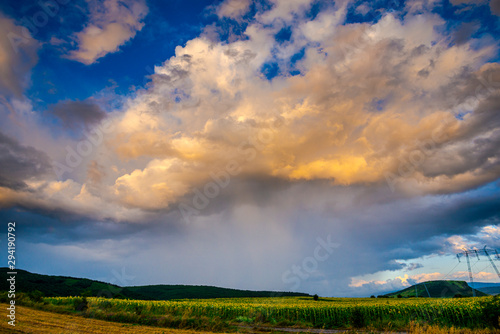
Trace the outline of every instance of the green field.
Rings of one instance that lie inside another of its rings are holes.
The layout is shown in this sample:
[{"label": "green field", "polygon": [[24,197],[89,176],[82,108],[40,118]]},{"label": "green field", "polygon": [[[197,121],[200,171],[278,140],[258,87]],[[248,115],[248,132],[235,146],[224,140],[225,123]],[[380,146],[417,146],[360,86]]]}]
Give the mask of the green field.
[{"label": "green field", "polygon": [[[500,299],[491,297],[445,299],[423,298],[399,298],[395,299],[381,298],[321,298],[317,301],[306,297],[252,298],[160,301],[122,300],[88,297],[88,307],[84,312],[87,317],[114,321],[166,327],[202,329],[216,331],[228,330],[239,324],[256,325],[309,327],[335,329],[367,328],[383,330],[395,330],[406,329],[413,324],[428,325],[436,325],[442,327],[478,328],[499,327],[498,318],[500,310]],[[83,299],[79,297],[54,297],[45,299],[46,303],[66,308],[77,307]]]}]

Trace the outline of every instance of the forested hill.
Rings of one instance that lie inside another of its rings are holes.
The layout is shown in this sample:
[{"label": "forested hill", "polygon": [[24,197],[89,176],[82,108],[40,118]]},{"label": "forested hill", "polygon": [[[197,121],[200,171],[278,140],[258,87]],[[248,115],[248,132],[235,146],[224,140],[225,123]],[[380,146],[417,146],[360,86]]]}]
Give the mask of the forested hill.
[{"label": "forested hill", "polygon": [[[60,276],[54,276],[31,273],[24,270],[17,269],[16,282],[16,292],[32,292],[37,290],[41,292],[46,296],[78,296],[82,295],[91,296],[98,296],[114,298],[122,298],[151,300],[190,299],[223,298],[266,297],[289,296],[307,296],[309,294],[289,292],[255,291],[224,288],[209,286],[179,285],[158,285],[125,287],[89,279]],[[6,279],[0,279],[0,291],[8,291],[9,287]],[[1,277],[7,278],[8,268],[0,268]]]}]

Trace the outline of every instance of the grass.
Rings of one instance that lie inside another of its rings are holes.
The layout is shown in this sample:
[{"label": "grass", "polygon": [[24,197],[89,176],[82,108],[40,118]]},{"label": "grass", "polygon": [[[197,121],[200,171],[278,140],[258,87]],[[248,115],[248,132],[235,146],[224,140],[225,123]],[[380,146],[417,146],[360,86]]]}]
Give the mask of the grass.
[{"label": "grass", "polygon": [[[431,325],[446,328],[458,328],[481,329],[491,327],[500,327],[498,320],[500,313],[500,298],[419,299],[325,298],[315,301],[311,298],[297,297],[286,297],[282,298],[245,298],[201,300],[155,301],[123,300],[96,298],[88,298],[88,309],[82,312],[85,316],[122,322],[176,328],[185,328],[212,331],[226,331],[237,325],[320,328],[329,329],[350,329],[367,328],[373,330],[406,330],[413,324],[423,326]],[[75,308],[82,303],[78,298],[45,298],[45,301],[57,307]]]},{"label": "grass", "polygon": [[500,330],[496,329],[478,329],[456,328],[453,327],[449,328],[444,328],[437,326],[422,325],[416,324],[412,324],[408,330],[408,334],[496,334],[500,333]]},{"label": "grass", "polygon": [[438,332],[442,329],[456,333],[480,332],[495,333],[492,327],[500,327],[500,297],[445,299],[366,298],[322,298],[315,302],[312,298],[296,297],[266,298],[246,298],[199,300],[155,301],[111,299],[90,297],[45,297],[33,302],[26,294],[19,294],[16,299],[16,305],[26,305],[30,307],[89,318],[138,325],[201,331],[206,332],[235,332],[242,328],[267,327],[285,327],[326,329],[382,331],[406,331],[418,333]]},{"label": "grass", "polygon": [[[16,306],[16,319],[18,319],[15,327],[10,326],[4,318],[0,323],[0,333],[26,333],[49,334],[67,334],[71,333],[88,334],[158,334],[162,333],[183,334],[195,334],[200,332],[189,330],[183,330],[169,329],[138,325],[118,323],[93,319],[85,318],[81,316],[68,314],[58,314],[51,312],[43,311],[21,306]],[[9,305],[1,303],[0,306],[3,311]]]},{"label": "grass", "polygon": [[[133,324],[126,324],[86,318],[81,316],[81,313],[71,314],[56,314],[54,313],[21,306],[16,306],[16,316],[17,320],[16,327],[12,327],[5,321],[0,321],[0,333],[7,333],[67,334],[73,333],[86,334],[129,334],[133,333],[142,334],[158,334],[162,333],[183,334],[196,334],[201,332],[193,330],[169,329]],[[415,323],[411,323],[408,329],[408,334],[499,334],[500,330],[487,329],[442,328],[438,326],[423,325]],[[377,330],[366,328],[362,330],[351,330],[344,333],[378,333]],[[255,333],[254,327],[246,328],[237,328],[237,332],[246,333]],[[279,331],[265,330],[258,330],[259,333],[283,333]],[[4,309],[9,305],[0,303],[0,308]],[[241,322],[247,322],[249,318],[241,318]],[[203,333],[211,333],[204,330]]]}]

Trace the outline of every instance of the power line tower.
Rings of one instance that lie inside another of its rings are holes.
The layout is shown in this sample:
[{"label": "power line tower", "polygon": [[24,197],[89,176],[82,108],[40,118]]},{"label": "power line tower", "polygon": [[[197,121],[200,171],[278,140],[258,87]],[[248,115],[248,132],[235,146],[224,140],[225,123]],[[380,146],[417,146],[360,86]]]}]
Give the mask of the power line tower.
[{"label": "power line tower", "polygon": [[500,279],[500,273],[494,262],[490,257],[490,253],[495,253],[496,259],[500,261],[500,257],[496,249],[488,249],[486,245],[484,248],[479,250],[475,249],[468,249],[464,248],[462,253],[457,254],[457,258],[460,263],[460,255],[465,256],[467,262],[468,268],[469,279],[473,294],[473,297],[476,297],[476,293],[474,287],[473,275],[470,263],[469,254],[471,255],[475,254],[479,261],[479,253],[483,253],[486,255],[498,276]]},{"label": "power line tower", "polygon": [[486,244],[483,250],[485,254],[488,258],[498,276],[500,279],[500,273],[498,269],[493,261],[490,256],[488,252],[495,252],[496,259],[499,260],[500,258],[499,254],[498,254],[497,250],[489,249],[488,250]]}]

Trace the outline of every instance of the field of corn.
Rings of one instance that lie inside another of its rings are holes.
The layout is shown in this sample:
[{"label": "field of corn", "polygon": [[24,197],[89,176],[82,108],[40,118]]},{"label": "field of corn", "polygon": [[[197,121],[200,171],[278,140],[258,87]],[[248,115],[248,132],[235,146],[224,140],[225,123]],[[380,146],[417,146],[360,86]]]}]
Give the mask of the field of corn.
[{"label": "field of corn", "polygon": [[[216,319],[227,324],[246,324],[250,325],[261,324],[283,326],[294,326],[324,328],[360,328],[369,327],[377,329],[400,329],[407,328],[412,324],[438,325],[444,327],[479,328],[493,327],[498,325],[498,316],[495,312],[499,298],[468,298],[446,299],[418,298],[405,299],[343,298],[322,298],[317,301],[303,297],[219,299],[162,301],[146,301],[97,298],[89,297],[85,312],[88,317],[117,321],[169,327],[200,328],[199,319]],[[62,306],[77,305],[82,298],[76,297],[44,298],[47,303]],[[488,303],[493,310],[493,323],[485,310]],[[218,330],[216,325],[211,330]],[[211,326],[200,326],[206,328]]]}]

